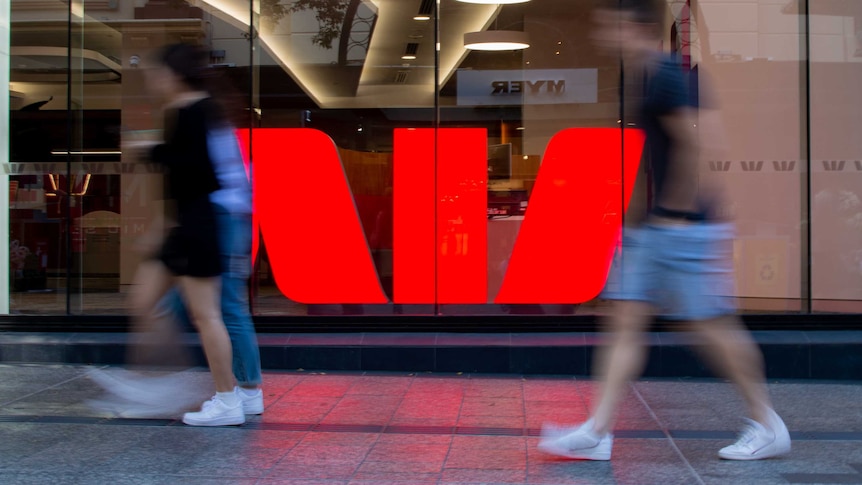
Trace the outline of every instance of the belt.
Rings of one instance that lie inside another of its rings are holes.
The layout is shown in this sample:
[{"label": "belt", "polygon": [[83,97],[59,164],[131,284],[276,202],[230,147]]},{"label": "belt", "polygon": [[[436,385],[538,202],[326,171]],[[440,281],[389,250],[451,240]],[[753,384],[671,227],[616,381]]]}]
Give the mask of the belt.
[{"label": "belt", "polygon": [[653,215],[661,219],[670,220],[681,222],[702,222],[706,220],[705,214],[685,211],[679,211],[667,209],[657,206],[651,211]]}]

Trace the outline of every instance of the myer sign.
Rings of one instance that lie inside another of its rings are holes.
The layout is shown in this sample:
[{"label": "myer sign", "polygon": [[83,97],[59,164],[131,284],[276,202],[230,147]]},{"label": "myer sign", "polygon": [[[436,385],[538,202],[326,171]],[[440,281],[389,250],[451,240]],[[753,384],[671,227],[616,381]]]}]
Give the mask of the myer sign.
[{"label": "myer sign", "polygon": [[505,105],[593,103],[597,102],[598,80],[597,69],[541,69],[539,70],[459,70],[457,75],[458,105]]}]

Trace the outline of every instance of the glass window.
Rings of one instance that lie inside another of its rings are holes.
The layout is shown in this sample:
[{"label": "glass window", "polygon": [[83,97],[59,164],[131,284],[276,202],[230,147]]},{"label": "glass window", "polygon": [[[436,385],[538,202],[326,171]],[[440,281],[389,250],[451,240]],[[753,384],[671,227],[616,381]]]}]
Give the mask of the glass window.
[{"label": "glass window", "polygon": [[859,92],[860,72],[862,65],[862,4],[851,0],[828,1],[815,0],[809,2],[811,63],[810,68],[811,118],[811,221],[812,307],[813,311],[857,313],[862,310],[862,219],[862,142],[857,131],[862,124],[862,97]]},{"label": "glass window", "polygon": [[708,90],[720,107],[727,140],[726,152],[722,160],[707,160],[711,169],[725,176],[732,206],[727,208],[735,217],[738,231],[735,246],[737,289],[741,310],[751,312],[782,312],[802,310],[803,266],[804,240],[803,208],[806,200],[803,191],[807,175],[805,98],[808,90],[805,72],[806,55],[804,23],[791,11],[799,6],[800,1],[782,2],[759,0],[728,2],[717,0],[700,0],[691,3],[675,2],[675,7],[683,11],[692,8],[686,23],[680,21],[679,32],[688,32],[692,55],[699,53],[701,96]]},{"label": "glass window", "polygon": [[161,127],[158,102],[146,92],[142,72],[158,48],[170,42],[194,42],[211,46],[211,62],[229,84],[240,89],[238,97],[244,104],[248,98],[250,52],[247,31],[238,29],[235,18],[206,4],[196,8],[186,2],[44,1],[15,0],[11,5],[10,112],[9,183],[10,310],[15,313],[126,314],[126,297],[142,255],[136,246],[160,209],[163,176],[159,168],[123,149],[124,143],[155,137]]},{"label": "glass window", "polygon": [[[263,1],[256,47],[257,75],[254,90],[256,118],[252,133],[251,154],[259,245],[254,275],[253,311],[261,315],[432,314],[434,299],[398,300],[394,282],[395,262],[393,257],[395,205],[398,190],[410,192],[410,187],[393,188],[398,164],[421,163],[396,152],[411,148],[399,145],[398,130],[433,129],[435,113],[435,40],[433,2],[381,3],[364,0],[338,0],[326,3],[300,1],[283,6]],[[433,173],[433,151],[425,159]],[[433,253],[427,262],[433,267]]]},{"label": "glass window", "polygon": [[[71,185],[67,163],[70,138],[70,108],[72,100],[69,95],[69,4],[59,1],[29,2],[12,1],[10,21],[10,44],[8,62],[3,68],[9,74],[10,100],[9,110],[8,161],[4,166],[9,186],[8,211],[9,311],[17,313],[66,313],[68,284],[70,213],[78,209],[70,207],[68,189]],[[76,185],[83,181],[76,178]]]},{"label": "glass window", "polygon": [[[456,270],[471,262],[452,262],[440,283],[452,288],[440,301],[442,314],[566,314],[595,312],[602,304],[594,299],[597,287],[586,298],[575,289],[595,277],[598,268],[588,267],[582,259],[604,258],[578,249],[585,241],[602,239],[591,224],[605,217],[619,217],[621,208],[603,204],[576,209],[587,187],[581,184],[596,165],[609,164],[614,182],[600,181],[613,195],[595,194],[612,205],[622,199],[621,187],[619,58],[600,53],[590,40],[592,3],[560,1],[497,5],[443,2],[440,14],[441,52],[440,130],[478,129],[485,154],[477,162],[487,173],[486,215],[471,228],[466,206],[448,218],[446,230],[455,238],[470,236],[465,256],[439,255],[442,260],[473,256],[480,260],[474,273]],[[613,145],[602,159],[595,159],[600,143],[589,134],[610,131]],[[511,37],[525,42],[522,48],[494,49],[493,42]],[[457,160],[457,151],[438,152],[438,172],[452,163],[446,157]],[[478,44],[466,49],[465,44],[475,40]],[[561,205],[555,198],[570,198]],[[572,167],[584,167],[582,174]]]},{"label": "glass window", "polygon": [[[256,316],[568,314],[602,314],[608,305],[598,296],[622,225],[636,222],[649,207],[652,190],[634,110],[643,92],[643,75],[613,53],[601,53],[591,40],[593,1],[534,0],[516,4],[485,4],[462,0],[377,1],[373,0],[143,0],[0,0],[0,29],[8,29],[9,45],[0,45],[0,85],[9,85],[10,96],[0,106],[9,113],[8,134],[0,132],[2,212],[0,246],[8,248],[0,263],[9,276],[7,287],[0,285],[0,313],[49,314],[126,314],[126,298],[142,255],[135,247],[161,209],[163,173],[124,146],[160,135],[160,103],[145,90],[143,71],[156,49],[172,41],[204,44],[237,112],[237,136],[244,151],[255,197],[251,307]],[[698,161],[727,183],[738,235],[734,250],[740,308],[744,312],[853,312],[862,309],[862,254],[859,250],[862,215],[862,145],[853,130],[860,125],[857,64],[862,61],[862,6],[855,0],[667,0],[667,22],[661,47],[677,57],[697,102],[719,108],[726,141],[724,152]]]}]

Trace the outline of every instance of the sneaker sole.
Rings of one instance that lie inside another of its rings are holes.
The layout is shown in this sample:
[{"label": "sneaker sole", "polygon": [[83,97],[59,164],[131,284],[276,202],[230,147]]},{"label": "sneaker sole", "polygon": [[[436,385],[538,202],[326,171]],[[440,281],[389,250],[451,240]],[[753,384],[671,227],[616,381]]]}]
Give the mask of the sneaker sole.
[{"label": "sneaker sole", "polygon": [[230,426],[241,425],[245,423],[245,419],[244,415],[239,417],[223,417],[215,419],[205,420],[200,421],[184,417],[182,421],[184,424],[192,426]]},{"label": "sneaker sole", "polygon": [[553,455],[572,459],[596,461],[609,461],[611,458],[611,452],[591,451],[585,450],[582,452],[572,452],[566,448],[560,447],[553,443],[541,443],[537,446],[539,450],[545,453]]},{"label": "sneaker sole", "polygon": [[791,449],[790,447],[780,449],[776,450],[752,455],[736,455],[719,452],[719,457],[724,460],[741,461],[751,461],[767,459],[781,456],[789,453]]},{"label": "sneaker sole", "polygon": [[264,410],[264,406],[249,406],[243,405],[243,413],[246,415],[259,415],[263,414]]}]

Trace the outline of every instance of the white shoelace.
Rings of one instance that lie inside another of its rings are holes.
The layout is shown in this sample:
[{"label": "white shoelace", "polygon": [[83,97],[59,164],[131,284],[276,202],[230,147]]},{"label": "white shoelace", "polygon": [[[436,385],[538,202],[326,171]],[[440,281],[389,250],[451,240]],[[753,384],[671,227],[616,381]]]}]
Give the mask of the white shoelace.
[{"label": "white shoelace", "polygon": [[212,406],[215,405],[216,401],[220,401],[220,400],[217,395],[215,395],[209,400],[204,402],[201,408],[201,412],[205,411]]},{"label": "white shoelace", "polygon": [[742,431],[736,443],[737,446],[747,445],[753,441],[756,437],[758,433],[757,427],[753,424],[748,424]]}]

